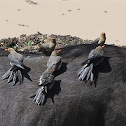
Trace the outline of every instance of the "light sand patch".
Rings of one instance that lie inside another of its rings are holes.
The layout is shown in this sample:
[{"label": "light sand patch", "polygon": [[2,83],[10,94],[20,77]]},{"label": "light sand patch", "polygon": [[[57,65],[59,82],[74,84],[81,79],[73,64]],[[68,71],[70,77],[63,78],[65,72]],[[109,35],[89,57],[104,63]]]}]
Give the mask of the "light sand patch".
[{"label": "light sand patch", "polygon": [[[105,32],[107,37],[106,43],[111,44],[122,45],[126,45],[126,36],[125,38],[126,30],[126,18],[125,14],[126,10],[125,4],[126,6],[126,1],[124,0],[94,0],[96,1],[88,0],[40,0],[32,1],[37,3],[36,5],[30,4],[27,3],[26,0],[19,1],[15,0],[10,1],[6,0],[0,2],[0,39],[10,37],[19,36],[22,34],[31,34],[35,33],[39,31],[44,34],[53,34],[68,35],[77,36],[84,39],[94,39],[98,37],[102,33],[100,32]],[[22,25],[23,27],[19,26]]]}]

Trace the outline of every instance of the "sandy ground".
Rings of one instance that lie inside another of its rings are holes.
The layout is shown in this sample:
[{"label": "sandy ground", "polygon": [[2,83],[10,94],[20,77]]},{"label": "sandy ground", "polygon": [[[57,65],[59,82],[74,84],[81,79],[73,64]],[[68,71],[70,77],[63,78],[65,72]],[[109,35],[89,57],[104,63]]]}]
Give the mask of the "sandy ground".
[{"label": "sandy ground", "polygon": [[17,37],[21,35],[22,34],[27,34],[27,35],[36,33],[38,31],[44,34],[53,34],[68,35],[77,36],[84,39],[88,39],[92,40],[98,37],[102,33],[100,32],[105,32],[107,35],[107,39],[106,43],[111,44],[122,45],[126,45],[126,36],[125,38],[126,30],[126,18],[125,14],[126,10],[126,0],[35,0],[33,1],[39,3],[35,5],[34,4],[30,4],[24,0],[0,0],[0,39],[10,37]]}]

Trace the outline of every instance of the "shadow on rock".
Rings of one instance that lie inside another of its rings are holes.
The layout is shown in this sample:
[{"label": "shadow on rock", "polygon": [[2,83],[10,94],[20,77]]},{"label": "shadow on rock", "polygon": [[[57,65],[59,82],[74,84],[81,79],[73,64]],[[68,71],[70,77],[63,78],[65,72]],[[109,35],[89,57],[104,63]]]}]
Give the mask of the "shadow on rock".
[{"label": "shadow on rock", "polygon": [[69,63],[62,62],[62,66],[61,66],[60,70],[54,72],[54,75],[55,77],[59,75],[64,73],[65,71],[66,73],[67,68],[67,64]]},{"label": "shadow on rock", "polygon": [[32,81],[32,80],[28,74],[30,71],[32,69],[26,66],[24,66],[25,70],[22,71],[23,79],[24,81],[24,77],[31,81]]},{"label": "shadow on rock", "polygon": [[60,93],[61,89],[60,85],[61,81],[62,80],[56,80],[55,82],[54,80],[54,85],[52,89],[50,90],[46,96],[46,97],[45,101],[43,105],[45,105],[48,98],[51,98],[52,102],[55,103],[54,99],[55,95],[58,95]]},{"label": "shadow on rock", "polygon": [[111,72],[111,70],[112,70],[110,66],[109,59],[112,57],[103,57],[102,60],[99,65],[94,67],[93,71],[94,75],[94,84],[96,88],[96,85],[98,78],[99,73],[106,73]]}]

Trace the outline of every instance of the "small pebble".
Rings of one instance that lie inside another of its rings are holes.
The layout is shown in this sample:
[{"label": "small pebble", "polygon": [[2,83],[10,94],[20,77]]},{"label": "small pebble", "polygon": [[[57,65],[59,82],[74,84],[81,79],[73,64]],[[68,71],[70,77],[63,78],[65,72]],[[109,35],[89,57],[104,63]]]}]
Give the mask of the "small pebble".
[{"label": "small pebble", "polygon": [[104,13],[108,13],[108,11],[104,11]]}]

